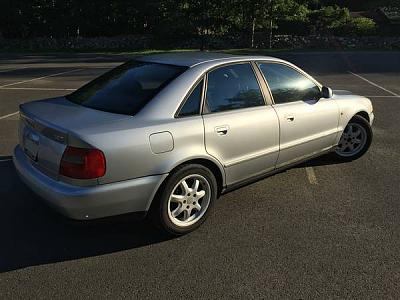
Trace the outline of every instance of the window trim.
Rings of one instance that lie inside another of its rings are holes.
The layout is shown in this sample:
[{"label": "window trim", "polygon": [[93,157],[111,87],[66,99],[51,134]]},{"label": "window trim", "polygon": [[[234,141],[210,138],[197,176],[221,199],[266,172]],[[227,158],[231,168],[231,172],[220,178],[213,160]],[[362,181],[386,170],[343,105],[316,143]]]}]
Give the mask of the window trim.
[{"label": "window trim", "polygon": [[[199,79],[197,79],[195,83],[192,85],[190,89],[181,102],[179,106],[174,115],[175,120],[176,119],[192,117],[199,116],[202,114],[203,98],[203,93],[205,86],[205,78],[204,74],[202,75],[201,75]],[[197,88],[201,81],[203,81],[201,89],[200,98],[200,104],[198,112],[194,115],[190,115],[182,116],[179,115],[181,111],[181,110],[186,103],[188,99],[192,94],[195,89]]]},{"label": "window trim", "polygon": [[[252,60],[244,60],[242,61],[225,63],[214,67],[207,70],[204,76],[204,82],[202,100],[201,115],[221,113],[232,111],[236,111],[246,109],[266,106],[270,105],[273,103],[269,103],[268,98],[264,93],[263,89],[263,85],[256,70]],[[233,65],[238,65],[240,64],[246,64],[250,65],[251,68],[255,77],[261,93],[264,103],[264,105],[234,109],[224,110],[225,111],[212,112],[208,110],[208,107],[206,110],[206,95],[208,87],[208,81],[209,73],[210,73],[220,68],[221,68]]]},{"label": "window trim", "polygon": [[258,66],[256,61],[252,61],[251,63],[254,71],[256,75],[260,87],[263,94],[264,99],[266,103],[266,105],[272,105],[274,104],[273,99],[271,96],[270,90],[262,73]]},{"label": "window trim", "polygon": [[275,103],[275,101],[270,87],[267,80],[264,75],[262,71],[261,72],[260,64],[278,64],[283,65],[287,67],[296,71],[311,81],[319,88],[320,92],[322,92],[322,85],[316,80],[311,76],[301,69],[285,62],[277,61],[267,61],[261,60],[259,61],[255,61],[255,64],[261,75],[264,81],[269,92],[270,97],[273,106],[283,105],[287,104],[300,102],[304,102],[305,101],[301,100],[291,102],[279,103]]}]

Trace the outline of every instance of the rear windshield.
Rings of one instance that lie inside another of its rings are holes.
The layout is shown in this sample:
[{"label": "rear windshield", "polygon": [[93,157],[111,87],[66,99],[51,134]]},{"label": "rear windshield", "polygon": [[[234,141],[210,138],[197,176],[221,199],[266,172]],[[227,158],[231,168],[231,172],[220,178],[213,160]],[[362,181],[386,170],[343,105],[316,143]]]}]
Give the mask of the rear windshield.
[{"label": "rear windshield", "polygon": [[65,98],[77,104],[99,110],[121,114],[134,115],[144,107],[156,94],[170,82],[186,70],[186,67],[163,64],[134,61],[130,61],[106,73],[85,85]]}]

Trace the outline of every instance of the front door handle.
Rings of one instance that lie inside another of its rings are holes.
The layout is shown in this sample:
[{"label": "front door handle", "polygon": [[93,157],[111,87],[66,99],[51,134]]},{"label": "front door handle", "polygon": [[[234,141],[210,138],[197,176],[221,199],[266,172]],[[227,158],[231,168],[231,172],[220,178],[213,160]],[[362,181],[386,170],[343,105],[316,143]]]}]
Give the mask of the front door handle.
[{"label": "front door handle", "polygon": [[226,135],[228,133],[229,127],[228,125],[222,125],[224,126],[219,126],[215,127],[215,132],[220,135]]}]

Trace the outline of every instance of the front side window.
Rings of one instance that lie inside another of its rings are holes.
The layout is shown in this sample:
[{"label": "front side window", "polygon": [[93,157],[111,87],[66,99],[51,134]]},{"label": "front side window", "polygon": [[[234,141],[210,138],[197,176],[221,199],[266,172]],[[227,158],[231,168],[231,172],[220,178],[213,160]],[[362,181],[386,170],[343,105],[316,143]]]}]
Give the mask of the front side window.
[{"label": "front side window", "polygon": [[266,105],[265,104],[263,97],[258,83],[252,68],[249,63],[237,64],[221,67],[209,73],[208,77],[206,97],[208,111],[213,112],[217,112]]},{"label": "front side window", "polygon": [[181,117],[188,116],[199,115],[200,111],[200,107],[202,95],[203,80],[201,80],[186,99],[186,100],[179,112],[178,116]]},{"label": "front side window", "polygon": [[282,64],[272,63],[260,63],[259,66],[261,71],[266,79],[276,104],[300,101],[318,100],[322,96],[319,87],[311,80],[302,74],[292,68]]},{"label": "front side window", "polygon": [[70,101],[90,108],[115,113],[131,115],[135,114],[141,109],[160,91],[170,82],[186,70],[186,67],[163,64],[134,61],[130,61],[102,75],[66,97]]}]

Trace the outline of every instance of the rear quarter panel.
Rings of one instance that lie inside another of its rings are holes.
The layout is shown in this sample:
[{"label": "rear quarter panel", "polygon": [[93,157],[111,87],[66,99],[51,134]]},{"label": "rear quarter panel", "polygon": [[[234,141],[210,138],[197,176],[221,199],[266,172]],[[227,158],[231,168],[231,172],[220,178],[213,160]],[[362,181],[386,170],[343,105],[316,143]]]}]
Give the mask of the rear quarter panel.
[{"label": "rear quarter panel", "polygon": [[[205,151],[204,142],[204,134],[203,121],[201,116],[194,116],[192,117],[153,121],[140,121],[140,119],[132,118],[131,122],[125,122],[111,126],[109,124],[103,128],[100,126],[86,132],[82,132],[79,138],[86,141],[91,145],[103,151],[106,157],[106,175],[99,179],[100,184],[125,180],[147,176],[168,173],[175,167],[184,162],[192,159],[205,158],[219,164],[209,156]],[[173,141],[173,150],[157,154],[153,152],[150,143],[150,135],[159,132],[168,132],[172,135]]]}]

